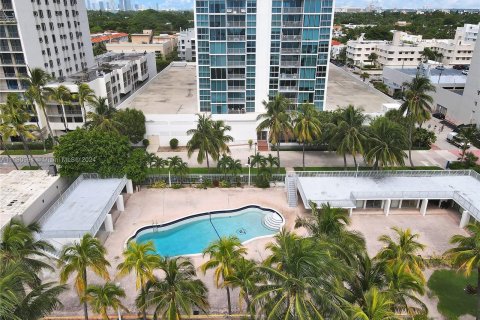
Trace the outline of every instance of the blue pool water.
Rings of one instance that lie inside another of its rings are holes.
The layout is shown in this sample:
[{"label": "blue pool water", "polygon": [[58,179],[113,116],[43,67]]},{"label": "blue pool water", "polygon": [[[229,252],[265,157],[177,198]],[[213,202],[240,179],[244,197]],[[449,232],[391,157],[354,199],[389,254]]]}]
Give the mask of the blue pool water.
[{"label": "blue pool water", "polygon": [[133,239],[140,243],[151,241],[154,243],[157,253],[163,256],[175,256],[200,253],[213,241],[218,239],[217,231],[220,236],[237,236],[243,242],[258,237],[272,235],[278,232],[266,228],[262,223],[262,219],[268,212],[262,210],[258,208],[243,209],[241,213],[232,213],[227,216],[224,215],[216,217],[212,213],[211,222],[208,214],[204,216],[201,220],[194,221],[182,224],[167,230],[156,229],[147,229]]}]

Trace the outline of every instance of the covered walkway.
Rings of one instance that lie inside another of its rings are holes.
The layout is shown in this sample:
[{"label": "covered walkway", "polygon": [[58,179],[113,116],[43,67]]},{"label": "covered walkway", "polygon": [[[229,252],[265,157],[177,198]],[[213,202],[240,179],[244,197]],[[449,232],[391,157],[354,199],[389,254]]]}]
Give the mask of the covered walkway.
[{"label": "covered walkway", "polygon": [[287,199],[290,206],[296,206],[298,194],[301,198],[306,209],[310,209],[310,201],[320,205],[328,202],[331,206],[349,209],[351,214],[356,208],[363,209],[375,203],[388,215],[391,208],[402,208],[403,204],[412,204],[421,210],[422,215],[426,214],[429,201],[438,200],[441,205],[443,201],[453,200],[461,208],[462,214],[461,227],[465,226],[471,216],[480,221],[480,174],[470,170],[444,170],[440,171],[370,171],[348,172],[289,172],[286,177]]}]

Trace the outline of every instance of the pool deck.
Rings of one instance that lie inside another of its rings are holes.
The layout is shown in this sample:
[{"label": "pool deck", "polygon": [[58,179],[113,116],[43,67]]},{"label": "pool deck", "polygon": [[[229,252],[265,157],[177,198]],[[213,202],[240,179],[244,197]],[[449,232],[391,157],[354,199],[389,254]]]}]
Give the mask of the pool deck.
[{"label": "pool deck", "polygon": [[[177,190],[169,189],[145,189],[132,195],[126,204],[125,212],[121,213],[115,224],[115,231],[106,239],[105,246],[108,250],[107,259],[111,263],[110,274],[114,278],[116,266],[122,261],[121,255],[125,242],[138,228],[155,223],[162,223],[193,214],[213,210],[232,209],[251,204],[256,204],[263,207],[275,209],[285,217],[287,230],[292,230],[297,215],[303,216],[307,213],[302,204],[294,208],[289,208],[286,201],[284,188],[274,188],[263,190],[254,188],[214,189],[205,190],[186,188]],[[391,226],[397,226],[404,228],[410,227],[415,232],[420,233],[420,241],[427,245],[426,255],[440,252],[449,247],[448,241],[453,234],[464,233],[458,226],[459,217],[455,213],[438,209],[431,209],[427,215],[423,217],[416,211],[402,210],[398,212],[392,211],[390,216],[386,217],[380,212],[369,211],[369,215],[363,215],[360,210],[358,214],[352,216],[352,229],[356,229],[365,234],[369,254],[375,254],[382,245],[376,240],[382,234],[391,234]],[[213,272],[209,271],[205,276],[199,271],[198,276],[207,286],[209,290],[209,299],[211,306],[210,313],[223,313],[226,309],[225,290],[216,289],[213,284]],[[63,315],[82,314],[82,310],[75,292],[71,289],[61,296],[65,308],[54,313],[59,316]],[[268,253],[264,249],[266,244],[272,241],[272,237],[252,241],[246,244],[248,251],[248,257],[260,261],[264,259]],[[121,279],[112,279],[121,285],[127,293],[126,306],[132,308],[136,294],[134,274]],[[197,267],[206,260],[202,256],[192,257],[193,262]],[[232,295],[233,308],[238,309],[238,295],[236,291]],[[97,283],[101,282],[95,275],[89,275],[90,283]],[[57,275],[51,274],[45,278],[54,279]],[[295,230],[300,234],[305,234],[305,230]]]}]

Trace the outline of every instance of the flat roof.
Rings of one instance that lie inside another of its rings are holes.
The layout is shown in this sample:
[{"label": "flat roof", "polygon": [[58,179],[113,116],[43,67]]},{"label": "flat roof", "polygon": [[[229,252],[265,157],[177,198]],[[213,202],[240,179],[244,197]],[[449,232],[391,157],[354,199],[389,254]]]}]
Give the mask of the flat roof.
[{"label": "flat roof", "polygon": [[198,112],[197,101],[197,86],[196,65],[191,63],[177,63],[172,64],[162,71],[133,95],[131,99],[128,99],[119,106],[119,108],[131,108],[143,111],[146,114],[194,114]]},{"label": "flat roof", "polygon": [[75,238],[83,236],[83,234],[88,233],[95,235],[103,222],[106,214],[110,211],[117,197],[121,192],[126,183],[126,179],[116,178],[112,178],[102,179],[95,175],[82,175],[73,183],[39,221],[42,227],[42,236],[46,238]]},{"label": "flat roof", "polygon": [[[462,74],[462,70],[458,70],[451,68],[446,68],[443,70],[436,69],[433,65],[429,70],[421,69],[421,75],[428,76],[433,83],[436,84],[440,83],[441,84],[449,83],[462,84],[466,84],[467,75]],[[419,70],[416,68],[393,68],[399,71],[410,76],[415,77]]]},{"label": "flat roof", "polygon": [[37,199],[61,177],[57,176],[50,176],[46,170],[15,170],[5,174],[0,174],[0,228],[7,223],[16,215],[20,215]]},{"label": "flat roof", "polygon": [[469,211],[474,215],[474,211],[480,213],[480,175],[472,171],[447,171],[392,171],[374,172],[370,171],[350,172],[312,172],[298,173],[298,189],[304,203],[305,208],[309,208],[308,202],[327,203],[337,207],[356,208],[356,200],[405,199],[453,199],[463,206],[467,204],[471,207]]}]

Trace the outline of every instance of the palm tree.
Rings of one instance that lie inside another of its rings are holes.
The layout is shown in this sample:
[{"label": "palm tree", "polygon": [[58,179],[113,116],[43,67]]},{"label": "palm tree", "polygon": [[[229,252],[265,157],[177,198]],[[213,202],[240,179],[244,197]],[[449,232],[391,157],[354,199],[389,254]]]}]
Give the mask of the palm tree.
[{"label": "palm tree", "polygon": [[391,121],[384,117],[380,117],[372,121],[369,130],[369,141],[368,150],[365,157],[368,162],[373,165],[373,169],[378,169],[384,166],[393,166],[398,165],[402,166],[406,163],[404,160],[407,156],[404,149],[408,144],[404,129],[398,124]]},{"label": "palm tree", "polygon": [[360,74],[360,77],[365,83],[366,79],[370,78],[370,75],[366,72],[362,72],[364,73]]},{"label": "palm tree", "polygon": [[39,169],[40,167],[31,153],[26,140],[33,140],[37,138],[32,133],[32,131],[37,131],[38,127],[34,125],[28,125],[27,122],[29,122],[31,117],[29,113],[25,108],[25,104],[19,98],[16,94],[11,93],[8,94],[6,103],[0,105],[0,119],[5,127],[1,130],[12,136],[15,136],[21,139],[30,168],[31,166],[30,157]]},{"label": "palm tree", "polygon": [[[275,165],[278,169],[279,167],[279,160],[278,158],[273,156],[270,154],[269,153],[268,157],[264,158],[266,163],[268,163],[269,168],[272,169]],[[262,161],[259,162],[261,162],[260,164],[261,166],[265,166],[267,164],[262,163]]]},{"label": "palm tree", "polygon": [[267,128],[269,131],[269,139],[271,144],[276,145],[277,151],[277,157],[279,160],[279,167],[280,165],[280,155],[279,148],[281,139],[288,140],[288,138],[292,136],[293,130],[291,123],[291,116],[287,110],[288,106],[288,102],[285,97],[279,94],[270,101],[269,102],[263,101],[263,104],[266,109],[266,113],[258,115],[257,121],[261,121],[257,127],[257,133]]},{"label": "palm tree", "polygon": [[424,249],[425,245],[417,241],[419,234],[412,233],[408,228],[404,230],[397,227],[393,227],[395,239],[388,235],[381,235],[378,240],[384,244],[384,246],[377,254],[376,258],[386,262],[387,265],[392,266],[398,263],[406,263],[405,270],[418,276],[423,279],[423,275],[422,271],[424,268],[424,261],[420,254]]},{"label": "palm tree", "polygon": [[46,87],[45,90],[47,93],[49,100],[54,101],[60,103],[60,104],[62,108],[62,116],[64,124],[65,130],[66,131],[68,131],[67,119],[66,116],[65,105],[70,103],[72,99],[72,94],[70,90],[65,86],[61,85],[57,87]]},{"label": "palm tree", "polygon": [[476,319],[480,319],[480,291],[478,288],[480,288],[480,224],[476,223],[471,223],[466,226],[467,236],[461,235],[453,235],[449,242],[456,247],[454,247],[445,252],[445,255],[459,271],[463,271],[466,276],[469,276],[473,270],[477,272],[477,289],[476,293],[477,297],[477,302]]},{"label": "palm tree", "polygon": [[348,153],[352,154],[355,166],[357,166],[356,155],[359,154],[363,154],[366,140],[363,124],[367,118],[363,113],[362,108],[356,108],[352,105],[350,105],[345,108],[340,110],[337,114],[336,125],[331,141],[331,142],[336,149],[338,154],[343,155],[345,170],[347,166],[346,154]]},{"label": "palm tree", "polygon": [[232,312],[230,292],[230,284],[225,283],[225,279],[231,275],[234,271],[236,262],[247,253],[247,249],[243,247],[239,239],[233,235],[229,237],[222,237],[218,240],[212,242],[203,252],[203,256],[209,255],[209,260],[200,266],[200,268],[205,274],[208,269],[215,269],[214,276],[214,282],[217,288],[225,287],[227,292],[228,311],[230,315]]},{"label": "palm tree", "polygon": [[266,277],[266,283],[258,286],[253,302],[257,307],[259,311],[267,319],[347,319],[347,315],[343,308],[348,304],[342,297],[344,292],[340,279],[347,276],[346,268],[341,262],[333,257],[325,248],[325,244],[309,238],[302,238],[292,233],[283,230],[275,236],[276,241],[267,245],[266,249],[272,253],[258,269]]},{"label": "palm tree", "polygon": [[[65,246],[62,250],[59,257],[60,277],[60,282],[64,284],[68,280],[71,275],[75,273],[75,287],[80,300],[85,294],[86,289],[88,285],[87,278],[87,270],[89,269],[99,276],[109,281],[109,276],[107,268],[111,264],[105,259],[106,250],[101,244],[98,239],[87,233],[81,238],[79,242],[75,241],[73,244]],[[83,301],[84,316],[86,320],[88,320],[88,313],[87,302]]]},{"label": "palm tree", "polygon": [[394,310],[393,312],[394,303],[389,297],[386,293],[379,291],[377,288],[373,287],[365,294],[364,298],[365,304],[361,306],[356,304],[352,309],[352,315],[351,319],[356,320],[398,320],[402,318],[396,316]]},{"label": "palm tree", "polygon": [[28,87],[28,91],[31,96],[43,112],[43,113],[49,133],[55,143],[54,135],[52,130],[50,124],[46,111],[47,106],[46,102],[47,98],[45,92],[45,87],[52,78],[50,74],[44,70],[40,68],[28,68],[28,77],[22,79]]},{"label": "palm tree", "polygon": [[466,153],[468,149],[470,146],[470,142],[475,140],[477,133],[477,129],[474,127],[465,127],[461,129],[458,135],[458,137],[462,143],[460,146],[462,151],[461,156],[461,161],[465,160]]},{"label": "palm tree", "polygon": [[239,159],[234,159],[230,157],[229,171],[233,174],[232,175],[236,176],[237,174],[242,172],[242,165]]},{"label": "palm tree", "polygon": [[84,83],[82,83],[78,85],[77,93],[75,94],[74,95],[74,99],[77,100],[82,110],[82,118],[86,121],[87,112],[86,111],[85,104],[87,103],[91,103],[95,98],[95,94],[94,90],[90,88],[88,84]]},{"label": "palm tree", "polygon": [[91,105],[95,112],[87,112],[87,121],[84,125],[89,128],[102,131],[119,132],[119,128],[122,127],[120,123],[114,119],[114,116],[117,111],[115,107],[109,105],[108,99],[103,97],[94,97],[90,102]]},{"label": "palm tree", "polygon": [[368,58],[372,63],[375,67],[376,65],[376,63],[378,59],[378,55],[374,52],[373,52],[369,54]]},{"label": "palm tree", "polygon": [[226,178],[227,173],[229,172],[231,163],[233,160],[230,156],[224,155],[217,161],[217,168],[220,172],[224,174],[224,178]]},{"label": "palm tree", "polygon": [[[267,163],[267,158],[262,155],[258,152],[254,155],[250,156],[250,166],[252,167],[256,167],[257,169],[257,174],[258,172],[259,165],[261,167],[265,167]],[[278,160],[278,158],[276,159]],[[276,162],[278,163],[278,161]]]},{"label": "palm tree", "polygon": [[214,122],[211,118],[211,116],[203,115],[198,115],[198,121],[196,129],[191,129],[187,131],[187,135],[192,135],[192,138],[187,142],[188,154],[189,159],[193,153],[198,150],[197,161],[200,165],[205,159],[207,162],[207,168],[210,168],[209,163],[209,155],[214,160],[218,160],[220,155],[221,150],[220,145],[224,145],[219,140],[220,136],[224,134],[215,130],[214,126]]},{"label": "palm tree", "polygon": [[305,168],[305,145],[311,143],[319,138],[321,134],[321,123],[318,117],[318,112],[315,108],[315,106],[309,103],[305,103],[300,106],[298,112],[295,114],[293,131],[296,138],[299,143],[302,143],[302,160],[303,168]]},{"label": "palm tree", "polygon": [[411,155],[411,153],[413,142],[413,132],[415,123],[421,124],[431,118],[430,112],[433,99],[429,94],[429,92],[436,92],[435,86],[431,82],[429,78],[417,74],[415,78],[410,82],[403,83],[403,87],[407,90],[404,91],[405,101],[401,106],[399,110],[404,113],[409,122],[408,136],[409,146],[409,158],[411,167],[414,167]]},{"label": "palm tree", "polygon": [[213,126],[214,140],[218,145],[219,154],[221,153],[225,154],[226,153],[230,153],[230,150],[227,144],[234,141],[233,137],[227,134],[226,133],[231,130],[231,126],[226,125],[223,120],[216,120],[218,121],[213,121]]},{"label": "palm tree", "polygon": [[5,151],[4,152],[8,158],[12,163],[17,171],[18,167],[16,163],[13,159],[10,154],[6,143],[5,142],[9,140],[12,136],[15,136],[15,130],[9,126],[10,125],[4,123],[0,123],[0,148]]},{"label": "palm tree", "polygon": [[161,319],[176,320],[182,319],[181,314],[191,315],[193,307],[198,308],[205,312],[209,306],[208,301],[208,290],[201,280],[195,279],[196,273],[195,268],[190,260],[186,258],[179,257],[175,258],[162,258],[159,268],[165,276],[161,279],[155,279],[148,282],[146,287],[145,296],[137,298],[137,301],[143,309],[146,305],[155,307],[154,316],[154,320],[160,315]]},{"label": "palm tree", "polygon": [[[160,265],[161,260],[159,256],[154,254],[155,250],[154,244],[150,241],[145,243],[138,243],[134,241],[130,241],[127,248],[123,252],[124,261],[117,266],[118,276],[122,277],[134,272],[136,277],[136,289],[140,291],[140,296],[145,296],[147,282],[154,279],[153,271]],[[143,319],[146,320],[146,310],[143,306],[141,309],[143,315]]]},{"label": "palm tree", "polygon": [[169,157],[167,158],[169,174],[170,176],[170,172],[180,177],[181,178],[188,173],[188,164],[182,160],[179,156],[172,156],[174,157]]},{"label": "palm tree", "polygon": [[350,296],[348,300],[361,306],[366,305],[365,296],[366,293],[373,288],[383,288],[386,286],[385,263],[369,257],[368,253],[364,250],[356,255],[355,271],[352,277],[348,280],[348,285]]},{"label": "palm tree", "polygon": [[111,282],[107,282],[103,285],[88,285],[86,290],[85,295],[81,300],[88,302],[91,306],[93,311],[101,315],[103,319],[107,320],[111,319],[108,316],[108,310],[110,307],[115,311],[122,309],[128,312],[128,309],[121,303],[120,298],[125,298],[126,296],[125,291],[121,288]]},{"label": "palm tree", "polygon": [[243,299],[246,303],[246,311],[253,314],[252,305],[252,298],[254,293],[256,289],[256,286],[263,282],[263,277],[258,271],[256,262],[242,257],[235,264],[235,270],[234,268],[233,273],[226,277],[225,283],[233,288],[239,288],[239,305],[241,309]]}]

